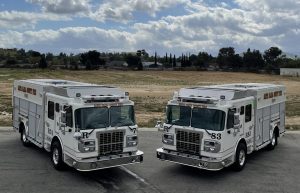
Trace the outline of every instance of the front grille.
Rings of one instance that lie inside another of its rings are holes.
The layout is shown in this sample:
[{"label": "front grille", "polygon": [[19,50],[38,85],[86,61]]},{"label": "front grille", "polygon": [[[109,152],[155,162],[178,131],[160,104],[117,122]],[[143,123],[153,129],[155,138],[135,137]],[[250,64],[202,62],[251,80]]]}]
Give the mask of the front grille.
[{"label": "front grille", "polygon": [[115,131],[111,132],[99,132],[97,133],[98,143],[98,149],[99,155],[103,155],[116,154],[122,153],[123,151],[124,132],[122,131]]},{"label": "front grille", "polygon": [[196,155],[200,155],[200,149],[202,137],[202,133],[200,132],[193,132],[189,131],[177,130],[176,135],[176,143],[177,151],[179,152]]}]

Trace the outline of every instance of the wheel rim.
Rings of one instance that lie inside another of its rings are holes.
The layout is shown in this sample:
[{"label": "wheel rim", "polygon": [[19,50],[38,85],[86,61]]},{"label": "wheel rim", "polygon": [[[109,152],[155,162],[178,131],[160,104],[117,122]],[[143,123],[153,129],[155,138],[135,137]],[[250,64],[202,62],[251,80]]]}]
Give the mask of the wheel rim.
[{"label": "wheel rim", "polygon": [[271,143],[273,147],[274,145],[275,147],[276,142],[276,138],[274,134],[273,134]]},{"label": "wheel rim", "polygon": [[243,166],[245,162],[246,157],[245,152],[244,150],[240,150],[239,157],[239,162],[240,166]]},{"label": "wheel rim", "polygon": [[53,162],[56,166],[58,164],[59,160],[59,153],[57,148],[54,148],[53,151],[52,156]]},{"label": "wheel rim", "polygon": [[22,133],[22,139],[25,144],[27,141],[26,135],[24,131]]}]

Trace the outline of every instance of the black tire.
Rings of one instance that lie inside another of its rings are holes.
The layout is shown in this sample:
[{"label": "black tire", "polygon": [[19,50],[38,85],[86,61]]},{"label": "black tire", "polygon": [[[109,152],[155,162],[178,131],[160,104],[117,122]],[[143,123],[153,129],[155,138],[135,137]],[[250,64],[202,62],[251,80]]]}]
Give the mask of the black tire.
[{"label": "black tire", "polygon": [[276,131],[274,131],[272,136],[270,144],[268,146],[268,150],[274,150],[278,143],[278,138],[275,132]]},{"label": "black tire", "polygon": [[20,138],[22,142],[22,144],[26,147],[28,147],[30,144],[29,140],[27,139],[26,132],[25,128],[21,126],[20,129],[21,130],[20,134]]},{"label": "black tire", "polygon": [[235,159],[235,163],[233,164],[233,168],[235,171],[239,171],[243,170],[244,166],[245,167],[247,160],[247,149],[245,144],[243,143],[239,143],[236,151]]},{"label": "black tire", "polygon": [[50,155],[51,161],[55,169],[60,171],[65,169],[65,165],[63,161],[62,150],[60,143],[57,141],[53,142],[53,143],[51,147],[51,157]]}]

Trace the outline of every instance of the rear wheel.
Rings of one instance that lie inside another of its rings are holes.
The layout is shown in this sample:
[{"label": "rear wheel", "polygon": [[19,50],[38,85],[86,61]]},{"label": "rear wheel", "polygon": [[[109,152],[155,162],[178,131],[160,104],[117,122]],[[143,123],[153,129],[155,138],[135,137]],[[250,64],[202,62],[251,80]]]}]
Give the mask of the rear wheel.
[{"label": "rear wheel", "polygon": [[27,147],[28,147],[30,143],[28,139],[27,138],[26,132],[25,128],[21,126],[20,130],[21,128],[21,133],[20,138],[22,142],[23,145]]},{"label": "rear wheel", "polygon": [[62,156],[62,149],[60,143],[58,141],[54,141],[56,142],[53,142],[51,149],[51,161],[55,169],[59,170],[63,170],[65,165],[64,164]]},{"label": "rear wheel", "polygon": [[274,150],[278,142],[278,139],[276,134],[275,131],[274,131],[272,136],[270,144],[268,146],[269,151],[270,150]]},{"label": "rear wheel", "polygon": [[241,171],[244,167],[246,164],[247,158],[247,154],[246,156],[247,152],[246,147],[244,143],[240,143],[237,148],[235,158],[235,162],[233,166],[233,169],[236,171]]}]

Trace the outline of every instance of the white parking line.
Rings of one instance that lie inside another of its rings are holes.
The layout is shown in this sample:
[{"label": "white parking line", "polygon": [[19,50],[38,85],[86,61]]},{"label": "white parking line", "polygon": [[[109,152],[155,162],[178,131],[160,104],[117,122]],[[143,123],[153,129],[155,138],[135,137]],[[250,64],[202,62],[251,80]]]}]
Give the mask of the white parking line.
[{"label": "white parking line", "polygon": [[143,178],[139,176],[135,173],[123,166],[120,166],[120,170],[121,169],[135,178],[146,185],[150,186],[150,184],[146,182]]}]

